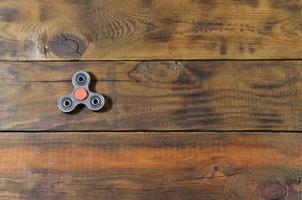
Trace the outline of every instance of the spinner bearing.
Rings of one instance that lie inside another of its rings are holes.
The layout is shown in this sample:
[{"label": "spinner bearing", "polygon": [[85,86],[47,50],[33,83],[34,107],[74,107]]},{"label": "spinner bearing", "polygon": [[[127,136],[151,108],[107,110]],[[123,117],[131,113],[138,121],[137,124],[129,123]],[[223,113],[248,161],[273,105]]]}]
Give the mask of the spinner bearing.
[{"label": "spinner bearing", "polygon": [[72,78],[72,83],[74,87],[74,89],[72,93],[68,95],[61,97],[58,102],[58,106],[61,111],[65,113],[69,113],[73,111],[78,105],[82,104],[87,106],[90,110],[94,111],[98,111],[105,106],[105,98],[101,94],[90,92],[89,87],[91,80],[90,76],[87,72],[81,71],[79,71],[74,74]]}]

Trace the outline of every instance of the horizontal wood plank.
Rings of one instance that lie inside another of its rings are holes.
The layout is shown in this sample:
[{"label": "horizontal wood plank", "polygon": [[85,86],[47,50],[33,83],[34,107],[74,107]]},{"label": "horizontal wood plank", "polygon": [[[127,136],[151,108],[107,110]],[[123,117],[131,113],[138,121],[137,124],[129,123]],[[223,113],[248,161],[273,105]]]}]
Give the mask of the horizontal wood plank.
[{"label": "horizontal wood plank", "polygon": [[301,195],[302,143],[302,135],[290,133],[265,133],[259,134],[251,133],[113,133],[88,133],[0,133],[0,199],[29,199],[33,200],[62,199],[75,199],[146,200],[157,199],[168,200],[172,199],[193,200],[216,200],[227,199],[238,200],[247,199],[254,200],[285,199],[290,200],[299,199]]},{"label": "horizontal wood plank", "polygon": [[261,59],[302,58],[302,29],[300,21],[302,2],[295,0],[162,0],[44,0],[1,0],[0,5],[0,60],[7,60],[120,60],[187,59]]},{"label": "horizontal wood plank", "polygon": [[[0,74],[0,130],[23,131],[39,131],[50,130],[55,131],[126,130],[281,130],[302,131],[302,62],[298,61],[223,61],[209,62],[205,61],[177,62],[173,61],[141,62],[128,61],[130,62],[80,62],[30,63],[24,62],[17,63],[13,62],[1,63]],[[93,80],[92,89],[106,96],[106,107],[100,112],[93,112],[86,108],[79,109],[73,114],[62,114],[57,107],[57,102],[60,97],[68,94],[72,91],[71,76],[78,70],[90,71]]]}]

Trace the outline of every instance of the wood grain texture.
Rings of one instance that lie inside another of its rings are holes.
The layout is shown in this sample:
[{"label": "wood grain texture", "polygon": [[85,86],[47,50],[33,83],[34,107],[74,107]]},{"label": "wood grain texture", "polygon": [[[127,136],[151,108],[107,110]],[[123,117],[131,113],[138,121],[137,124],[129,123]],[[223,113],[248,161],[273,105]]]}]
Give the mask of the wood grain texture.
[{"label": "wood grain texture", "polygon": [[[186,62],[165,61],[151,62],[130,62],[87,62],[21,63],[11,62],[1,63],[0,74],[0,130],[11,130],[18,131],[27,130],[78,131],[93,130],[97,131],[112,130],[116,131],[125,130],[281,130],[302,131],[301,119],[302,113],[302,61],[232,61],[200,62],[196,61]],[[71,77],[73,73],[80,70],[89,71],[93,76],[93,90],[106,96],[107,106],[100,112],[95,113],[85,108],[79,109],[76,113],[69,115],[61,113],[57,107],[57,100],[72,91]]]},{"label": "wood grain texture", "polygon": [[302,135],[290,133],[261,133],[134,133],[84,133],[0,133],[0,199],[42,200],[55,199],[76,199],[145,200],[151,200],[155,199],[168,200],[173,199],[180,200],[240,200],[244,199],[255,200],[272,199],[295,200],[300,199],[301,194],[302,144]]},{"label": "wood grain texture", "polygon": [[0,5],[0,60],[9,60],[118,60],[123,59],[127,60],[180,59],[262,59],[301,58],[302,52],[302,39],[301,13],[302,3],[297,0],[42,0],[1,0]]}]

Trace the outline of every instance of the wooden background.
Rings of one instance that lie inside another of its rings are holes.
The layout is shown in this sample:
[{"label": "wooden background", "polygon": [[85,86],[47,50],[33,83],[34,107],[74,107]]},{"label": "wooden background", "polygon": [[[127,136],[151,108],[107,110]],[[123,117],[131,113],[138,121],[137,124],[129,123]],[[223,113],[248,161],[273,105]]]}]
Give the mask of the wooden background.
[{"label": "wooden background", "polygon": [[[0,0],[0,200],[58,200],[62,199],[109,200],[261,200],[302,200],[302,73],[302,1],[298,0],[25,0]],[[79,70],[89,71],[92,76],[92,90],[103,94],[106,98],[106,107],[100,112],[92,112],[83,107],[70,114],[62,114],[57,107],[58,98],[72,91],[71,76]]]}]

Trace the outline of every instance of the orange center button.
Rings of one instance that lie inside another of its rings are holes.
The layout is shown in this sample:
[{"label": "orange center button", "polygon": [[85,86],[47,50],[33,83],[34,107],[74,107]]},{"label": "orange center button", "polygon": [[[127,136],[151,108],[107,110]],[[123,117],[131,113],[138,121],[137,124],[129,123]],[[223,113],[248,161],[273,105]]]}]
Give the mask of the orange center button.
[{"label": "orange center button", "polygon": [[88,94],[87,90],[83,88],[81,88],[77,89],[74,93],[74,96],[76,100],[81,101],[85,100],[88,96]]}]

